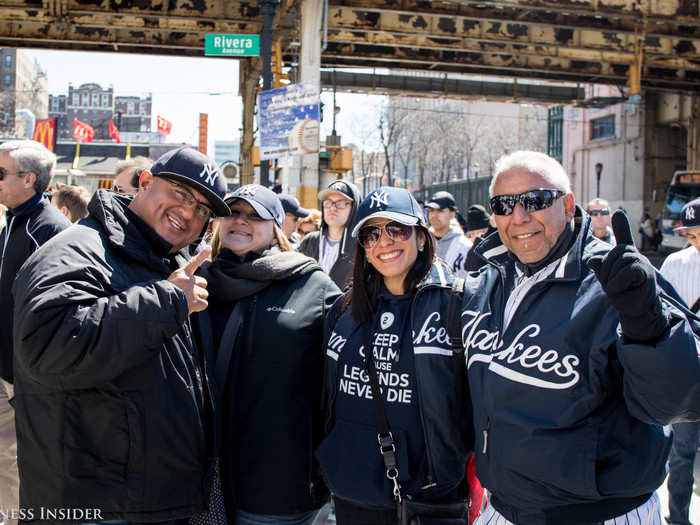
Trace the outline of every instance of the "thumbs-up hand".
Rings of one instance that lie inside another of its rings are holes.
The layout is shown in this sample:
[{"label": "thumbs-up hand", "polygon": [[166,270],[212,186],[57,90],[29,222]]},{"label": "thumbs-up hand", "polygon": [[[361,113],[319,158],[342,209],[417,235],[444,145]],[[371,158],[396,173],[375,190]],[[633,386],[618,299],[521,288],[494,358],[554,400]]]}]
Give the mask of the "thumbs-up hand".
[{"label": "thumbs-up hand", "polygon": [[208,258],[211,253],[211,246],[206,246],[184,266],[175,271],[169,276],[168,280],[177,286],[185,293],[187,300],[189,313],[202,311],[207,308],[208,304],[207,280],[202,277],[194,275],[199,266]]},{"label": "thumbs-up hand", "polygon": [[630,339],[639,342],[652,342],[658,340],[668,327],[669,321],[668,316],[664,313],[659,295],[654,266],[635,248],[628,219],[622,210],[617,210],[612,217],[612,226],[617,245],[604,256],[593,256],[588,261],[588,265],[595,274],[612,305],[618,312],[623,333]]}]

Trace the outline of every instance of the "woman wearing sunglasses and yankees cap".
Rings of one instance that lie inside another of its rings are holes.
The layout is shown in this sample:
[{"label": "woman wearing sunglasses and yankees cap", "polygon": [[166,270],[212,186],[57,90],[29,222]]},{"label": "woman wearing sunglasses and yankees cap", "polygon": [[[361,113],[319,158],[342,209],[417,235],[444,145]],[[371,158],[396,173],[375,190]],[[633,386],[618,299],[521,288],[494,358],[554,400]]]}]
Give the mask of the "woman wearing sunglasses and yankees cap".
[{"label": "woman wearing sunglasses and yankees cap", "polygon": [[201,266],[201,274],[208,281],[209,307],[197,319],[202,347],[206,352],[210,388],[216,405],[217,447],[220,459],[222,487],[229,523],[240,525],[274,524],[305,525],[312,522],[317,511],[329,498],[312,453],[322,437],[323,420],[320,402],[323,376],[323,318],[340,294],[339,289],[313,259],[291,250],[282,230],[285,214],[281,202],[273,192],[259,185],[245,185],[226,198],[232,216],[220,219],[212,240],[212,263]]},{"label": "woman wearing sunglasses and yankees cap", "polygon": [[[449,335],[457,329],[456,346],[460,348],[458,307],[453,308],[456,315],[447,314],[453,294],[453,279],[447,266],[436,258],[434,240],[427,229],[422,211],[411,193],[401,188],[383,187],[371,192],[359,206],[357,223],[351,234],[358,240],[352,287],[334,307],[326,321],[326,436],[316,454],[328,485],[334,497],[338,525],[392,524],[397,522],[397,504],[401,501],[422,501],[449,505],[463,501],[465,464],[473,439],[471,428],[471,408],[465,386],[464,356],[458,350],[454,355]],[[383,394],[375,399],[371,396],[378,388]]]}]

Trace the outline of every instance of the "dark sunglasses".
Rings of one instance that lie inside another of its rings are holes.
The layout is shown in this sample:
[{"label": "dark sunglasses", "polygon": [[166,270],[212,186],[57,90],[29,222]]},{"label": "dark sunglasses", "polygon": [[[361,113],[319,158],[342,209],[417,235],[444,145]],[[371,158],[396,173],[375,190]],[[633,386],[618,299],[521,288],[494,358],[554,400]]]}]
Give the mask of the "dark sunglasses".
[{"label": "dark sunglasses", "polygon": [[378,243],[383,230],[391,240],[401,242],[408,240],[411,236],[413,232],[413,226],[406,225],[393,221],[380,225],[375,225],[365,226],[359,230],[358,236],[358,240],[361,246],[366,250],[374,247]]},{"label": "dark sunglasses", "polygon": [[605,216],[610,215],[610,210],[608,209],[603,209],[601,210],[590,210],[588,211],[589,215],[594,216],[600,216],[598,215]]},{"label": "dark sunglasses", "polygon": [[512,214],[516,203],[520,203],[524,210],[529,213],[542,210],[551,207],[558,198],[565,195],[567,193],[553,189],[544,189],[540,188],[527,191],[520,194],[506,195],[496,195],[490,199],[490,206],[495,215],[508,215]]}]

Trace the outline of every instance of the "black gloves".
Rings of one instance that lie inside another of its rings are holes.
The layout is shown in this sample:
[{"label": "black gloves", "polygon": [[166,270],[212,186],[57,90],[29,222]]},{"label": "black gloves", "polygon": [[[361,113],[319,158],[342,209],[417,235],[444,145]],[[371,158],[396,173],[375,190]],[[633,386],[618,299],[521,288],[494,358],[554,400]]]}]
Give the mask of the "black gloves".
[{"label": "black gloves", "polygon": [[663,310],[655,275],[655,270],[648,260],[635,249],[628,220],[623,211],[616,211],[612,218],[612,225],[617,245],[604,257],[598,256],[589,258],[588,265],[594,272],[613,307],[617,310],[624,335],[632,341],[648,343],[657,341],[667,329],[670,321],[668,316]]}]

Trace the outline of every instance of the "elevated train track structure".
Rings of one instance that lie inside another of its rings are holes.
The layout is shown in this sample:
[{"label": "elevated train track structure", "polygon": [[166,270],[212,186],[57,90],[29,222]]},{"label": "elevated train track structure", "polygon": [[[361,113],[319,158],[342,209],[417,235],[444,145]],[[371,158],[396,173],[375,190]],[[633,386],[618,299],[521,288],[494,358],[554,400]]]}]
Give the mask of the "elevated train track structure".
[{"label": "elevated train track structure", "polygon": [[[431,0],[327,0],[321,63],[322,68],[367,68],[484,75],[572,82],[591,82],[625,86],[631,69],[638,68],[643,89],[697,92],[700,88],[700,0],[508,0],[501,2],[486,0],[437,1]],[[203,56],[205,33],[260,34],[264,17],[257,1],[215,0],[0,0],[0,46]],[[275,21],[275,37],[283,41],[285,65],[298,63],[302,0],[280,0]]]}]

